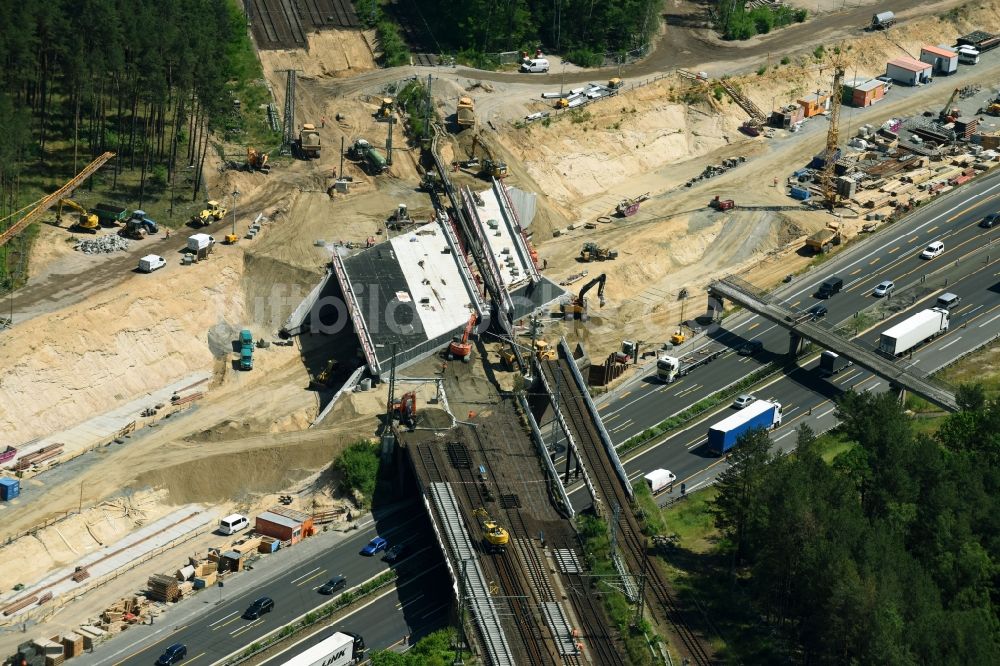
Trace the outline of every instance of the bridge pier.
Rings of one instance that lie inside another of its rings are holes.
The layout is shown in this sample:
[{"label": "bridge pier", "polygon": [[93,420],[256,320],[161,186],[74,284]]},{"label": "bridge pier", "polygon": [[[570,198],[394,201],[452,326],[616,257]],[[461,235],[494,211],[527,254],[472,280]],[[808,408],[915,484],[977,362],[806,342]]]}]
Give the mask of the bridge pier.
[{"label": "bridge pier", "polygon": [[907,392],[905,388],[899,385],[894,382],[890,382],[889,389],[892,393],[894,393],[900,405],[905,405],[905,403]]},{"label": "bridge pier", "polygon": [[709,292],[706,313],[712,322],[716,322],[721,320],[724,310],[724,300],[719,296],[711,292]]},{"label": "bridge pier", "polygon": [[800,352],[803,344],[803,338],[795,332],[791,331],[789,333],[789,341],[788,356],[790,361],[794,361]]}]

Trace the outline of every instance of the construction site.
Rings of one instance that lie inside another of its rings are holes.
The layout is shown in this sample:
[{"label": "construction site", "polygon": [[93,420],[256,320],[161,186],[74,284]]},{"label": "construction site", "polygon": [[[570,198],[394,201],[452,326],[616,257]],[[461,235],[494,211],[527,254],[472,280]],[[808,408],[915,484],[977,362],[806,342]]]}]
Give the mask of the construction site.
[{"label": "construction site", "polygon": [[[1000,3],[967,6],[946,22],[930,12],[959,2],[903,12],[891,35],[850,28],[787,52],[666,70],[651,77],[567,67],[568,80],[441,66],[378,67],[379,44],[347,0],[295,3],[253,0],[246,15],[272,99],[260,116],[281,131],[281,146],[223,145],[211,156],[205,207],[176,225],[106,201],[82,204],[86,181],[116,157],[104,153],[0,235],[0,245],[38,221],[27,285],[11,294],[1,333],[0,476],[11,479],[0,502],[0,655],[55,666],[173,611],[174,606],[324,533],[349,534],[370,506],[342,488],[334,460],[357,439],[379,441],[384,479],[394,501],[420,502],[451,580],[449,617],[485,664],[630,664],[601,595],[612,589],[662,636],[655,663],[717,664],[711,633],[677,598],[635,512],[632,487],[589,393],[630,377],[641,359],[693,336],[709,282],[736,273],[758,285],[775,285],[815,259],[1000,165],[1000,38]],[[611,526],[614,580],[592,575],[566,486],[584,483],[587,509]],[[942,74],[963,43],[981,48],[977,61]],[[248,532],[228,535],[213,531],[231,513],[250,517]],[[414,88],[427,92],[431,104],[404,103]],[[562,441],[565,467],[557,470],[551,440]]]}]

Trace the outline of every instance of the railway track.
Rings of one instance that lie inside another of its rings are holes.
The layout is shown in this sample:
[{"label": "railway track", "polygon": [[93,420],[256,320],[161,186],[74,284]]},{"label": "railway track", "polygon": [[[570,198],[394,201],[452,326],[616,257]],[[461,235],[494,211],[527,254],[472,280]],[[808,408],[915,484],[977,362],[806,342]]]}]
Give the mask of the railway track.
[{"label": "railway track", "polygon": [[[527,663],[540,665],[555,664],[547,648],[537,614],[533,612],[533,599],[531,595],[530,587],[526,589],[519,574],[516,558],[513,552],[513,538],[511,538],[505,552],[492,554],[491,559],[497,571],[499,588],[507,594],[507,607],[522,639],[522,643],[529,658]],[[460,482],[470,507],[486,507],[488,498],[484,496],[466,452],[466,459],[458,462],[455,457],[462,458],[451,452],[453,466],[462,478]],[[484,538],[477,524],[472,529],[479,534],[478,543],[483,543]],[[479,439],[479,448],[482,453],[482,443]],[[478,441],[478,430],[474,432]]]},{"label": "railway track", "polygon": [[[586,458],[590,473],[607,506],[615,500],[622,509],[618,526],[621,538],[619,542],[633,572],[645,569],[647,573],[646,589],[650,591],[658,606],[664,610],[666,618],[674,628],[693,663],[699,666],[708,666],[713,663],[710,652],[701,638],[693,629],[685,614],[670,591],[666,581],[648,552],[639,524],[631,508],[631,502],[606,453],[595,426],[588,414],[583,398],[574,392],[570,394],[564,392],[560,397],[560,408],[564,410],[566,418],[576,426],[577,442]],[[559,373],[559,385],[563,387],[576,387],[575,379],[563,361],[543,363],[550,376]]]}]

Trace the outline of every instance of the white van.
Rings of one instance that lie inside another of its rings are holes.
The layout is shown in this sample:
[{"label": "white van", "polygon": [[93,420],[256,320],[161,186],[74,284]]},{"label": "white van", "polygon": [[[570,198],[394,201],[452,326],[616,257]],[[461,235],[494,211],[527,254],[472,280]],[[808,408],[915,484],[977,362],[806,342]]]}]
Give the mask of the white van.
[{"label": "white van", "polygon": [[536,58],[532,59],[525,59],[520,66],[520,72],[535,73],[539,72],[544,73],[549,72],[549,61],[544,58]]},{"label": "white van", "polygon": [[960,63],[963,64],[973,65],[978,64],[980,56],[979,51],[972,47],[968,46],[960,46],[958,50],[958,58]]},{"label": "white van", "polygon": [[138,271],[146,273],[150,273],[165,266],[166,262],[163,257],[155,255],[146,255],[139,260],[138,265]]},{"label": "white van", "polygon": [[221,519],[219,526],[219,532],[226,535],[231,535],[248,528],[249,524],[247,517],[240,514],[232,514]]}]

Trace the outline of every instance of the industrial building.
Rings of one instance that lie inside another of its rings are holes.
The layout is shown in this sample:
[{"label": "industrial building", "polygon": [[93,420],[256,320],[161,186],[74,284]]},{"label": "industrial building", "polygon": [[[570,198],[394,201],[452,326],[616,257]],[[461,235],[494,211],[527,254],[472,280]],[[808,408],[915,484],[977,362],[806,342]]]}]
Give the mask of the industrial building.
[{"label": "industrial building", "polygon": [[933,74],[933,64],[924,62],[907,57],[902,57],[887,62],[886,76],[903,85],[914,86],[931,82]]},{"label": "industrial building", "polygon": [[296,543],[307,537],[312,535],[314,529],[313,519],[310,515],[284,507],[275,507],[262,513],[255,517],[255,532],[285,542]]}]

